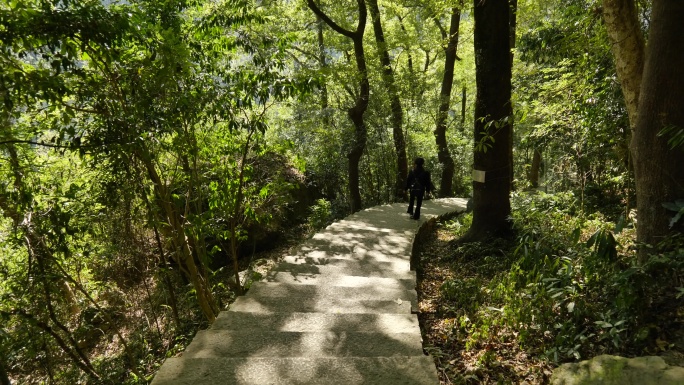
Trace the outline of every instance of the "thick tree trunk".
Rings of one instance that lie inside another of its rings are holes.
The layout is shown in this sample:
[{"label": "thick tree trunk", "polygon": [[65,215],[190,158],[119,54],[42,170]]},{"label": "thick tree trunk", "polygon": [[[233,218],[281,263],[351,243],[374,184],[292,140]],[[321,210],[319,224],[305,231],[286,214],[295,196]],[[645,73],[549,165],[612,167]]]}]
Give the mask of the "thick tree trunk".
[{"label": "thick tree trunk", "polygon": [[439,195],[445,197],[453,195],[453,178],[455,171],[455,166],[449,150],[446,136],[448,111],[450,107],[451,95],[453,84],[454,68],[457,57],[456,53],[458,43],[460,19],[460,9],[454,7],[452,10],[449,35],[443,37],[447,39],[444,73],[440,93],[440,103],[436,123],[435,136],[438,152],[438,160],[443,166],[440,184]]},{"label": "thick tree trunk", "polygon": [[[509,29],[509,5],[507,0],[489,0],[485,2],[474,0],[474,19],[475,23],[474,40],[476,56],[476,77],[477,91],[475,107],[474,143],[487,143],[492,146],[486,151],[474,151],[474,169],[486,172],[484,182],[473,181],[473,224],[461,241],[481,240],[489,236],[504,236],[510,233],[511,225],[508,219],[511,212],[510,201],[511,181],[510,174],[512,166],[509,155],[512,145],[511,71]],[[493,137],[494,141],[487,139],[488,135]]]},{"label": "thick tree trunk", "polygon": [[391,119],[394,145],[397,158],[397,174],[395,180],[395,190],[394,195],[395,199],[400,200],[404,199],[405,195],[404,189],[408,172],[408,166],[405,141],[402,129],[403,119],[403,111],[396,85],[388,51],[383,32],[377,0],[367,0],[371,17],[379,55],[383,69],[383,82],[387,88],[390,100],[391,110]]},{"label": "thick tree trunk", "polygon": [[645,43],[638,19],[635,2],[634,0],[603,0],[603,15],[610,40],[617,73],[625,101],[631,128],[636,127],[639,97],[644,64]]},{"label": "thick tree trunk", "polygon": [[348,109],[348,115],[355,128],[354,140],[347,155],[349,168],[349,179],[348,184],[350,196],[351,211],[356,212],[362,208],[362,202],[359,185],[359,163],[365,149],[367,138],[367,130],[364,119],[364,115],[368,106],[370,90],[363,45],[363,38],[367,17],[367,10],[364,0],[357,0],[359,20],[355,31],[350,31],[341,27],[320,10],[314,0],[307,0],[308,7],[332,29],[349,38],[353,41],[355,59],[359,76],[359,89],[354,106]]},{"label": "thick tree trunk", "polygon": [[[516,46],[517,15],[518,4],[518,0],[509,0],[509,49],[510,55],[511,67],[512,69],[514,58],[514,49]],[[514,178],[515,180],[514,170],[512,166],[510,171],[511,185],[511,189],[515,189]],[[513,165],[513,146],[510,147],[509,154],[509,161],[511,165]]]},{"label": "thick tree trunk", "polygon": [[533,188],[537,188],[539,184],[539,174],[541,163],[542,158],[541,153],[538,148],[534,149],[533,157],[530,169],[528,176],[528,180]]},{"label": "thick tree trunk", "polygon": [[[351,208],[352,212],[356,212],[362,209],[362,203],[359,186],[359,163],[365,149],[367,140],[367,128],[363,117],[368,106],[370,92],[363,46],[363,28],[361,28],[361,33],[354,40],[354,47],[357,69],[360,75],[359,86],[359,94],[353,107],[348,110],[348,115],[352,121],[355,127],[355,139],[351,149],[348,154],[349,166],[349,188],[351,199]],[[363,5],[363,0],[358,1]]]},{"label": "thick tree trunk", "polygon": [[5,368],[4,361],[0,359],[0,385],[11,385],[7,372]]},{"label": "thick tree trunk", "polygon": [[[684,198],[684,148],[670,149],[667,142],[668,138],[657,134],[665,127],[684,127],[684,75],[681,70],[684,66],[684,41],[681,37],[681,20],[684,20],[684,2],[667,0],[654,0],[643,78],[640,94],[637,122],[632,138],[631,145],[635,168],[638,218],[637,227],[637,242],[655,245],[670,233],[669,222],[674,213],[666,210],[661,204]],[[648,250],[642,247],[639,254],[642,260],[647,256]],[[683,231],[684,227],[680,224],[675,230]]]},{"label": "thick tree trunk", "polygon": [[[355,133],[354,142],[347,155],[349,172],[349,181],[348,183],[351,201],[351,211],[356,212],[362,209],[362,202],[359,185],[359,166],[361,158],[365,149],[367,138],[367,130],[363,116],[367,107],[368,99],[366,95],[365,102],[358,103],[358,99],[356,105],[348,110],[348,116],[353,123],[355,128]],[[367,79],[366,81],[366,91],[369,91]]]},{"label": "thick tree trunk", "polygon": [[514,51],[513,51],[516,46],[516,40],[517,18],[518,0],[509,0],[509,5],[510,9],[509,14],[509,38],[511,65],[512,65],[514,57]]}]

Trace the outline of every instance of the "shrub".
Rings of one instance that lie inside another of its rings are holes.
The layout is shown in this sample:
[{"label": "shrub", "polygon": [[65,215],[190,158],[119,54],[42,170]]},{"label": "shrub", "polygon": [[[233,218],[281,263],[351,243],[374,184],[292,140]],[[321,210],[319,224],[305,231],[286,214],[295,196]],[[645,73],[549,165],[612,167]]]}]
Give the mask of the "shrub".
[{"label": "shrub", "polygon": [[[633,246],[634,230],[608,222],[599,214],[587,215],[577,210],[572,194],[541,194],[514,196],[512,220],[518,235],[513,254],[514,261],[505,274],[495,274],[483,290],[479,290],[479,282],[451,280],[444,283],[441,290],[443,296],[461,305],[468,314],[460,318],[461,329],[469,334],[467,346],[473,347],[497,337],[497,331],[505,329],[513,332],[523,348],[542,354],[555,362],[584,358],[601,353],[635,353],[664,349],[663,341],[671,340],[666,334],[681,308],[684,289],[684,237],[677,235],[668,239],[667,244],[657,248],[645,264],[638,263]],[[674,251],[656,252],[661,249]]]},{"label": "shrub", "polygon": [[332,206],[331,202],[325,199],[318,199],[314,205],[310,209],[310,214],[308,218],[308,223],[310,228],[317,230],[325,227],[329,225],[334,219],[332,211]]}]

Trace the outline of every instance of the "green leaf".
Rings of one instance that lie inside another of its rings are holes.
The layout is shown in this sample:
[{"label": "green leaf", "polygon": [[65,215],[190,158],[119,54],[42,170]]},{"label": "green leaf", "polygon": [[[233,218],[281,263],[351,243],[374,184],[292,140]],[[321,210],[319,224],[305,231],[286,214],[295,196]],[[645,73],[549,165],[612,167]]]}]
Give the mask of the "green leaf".
[{"label": "green leaf", "polygon": [[576,227],[572,234],[572,241],[573,243],[577,243],[579,241],[581,234],[581,229],[580,227]]},{"label": "green leaf", "polygon": [[587,240],[586,245],[591,248],[597,241],[598,237],[599,238],[601,231],[602,230],[598,230]]},{"label": "green leaf", "polygon": [[599,326],[603,328],[609,328],[613,327],[613,325],[605,321],[595,321],[594,323]]},{"label": "green leaf", "polygon": [[679,212],[681,207],[675,203],[673,202],[664,202],[666,203],[662,203],[662,207],[663,207],[671,211],[678,212]]},{"label": "green leaf", "polygon": [[684,208],[683,208],[670,220],[669,227],[671,228],[679,221],[684,214]]},{"label": "green leaf", "polygon": [[614,232],[617,234],[621,233],[625,226],[625,220],[624,216],[620,216],[620,218],[617,223],[615,227]]}]

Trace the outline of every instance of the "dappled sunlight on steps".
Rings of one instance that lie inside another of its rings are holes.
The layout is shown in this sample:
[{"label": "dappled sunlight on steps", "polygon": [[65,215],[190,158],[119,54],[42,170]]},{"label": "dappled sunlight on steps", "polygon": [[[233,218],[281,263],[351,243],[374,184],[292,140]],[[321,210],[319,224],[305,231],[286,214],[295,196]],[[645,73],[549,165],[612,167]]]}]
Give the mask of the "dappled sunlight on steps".
[{"label": "dappled sunlight on steps", "polygon": [[255,283],[246,295],[237,299],[228,311],[222,312],[211,327],[197,334],[182,356],[167,359],[153,380],[152,385],[215,384],[265,385],[269,384],[334,385],[374,384],[379,385],[439,384],[436,368],[431,357],[424,355],[417,316],[411,313],[416,307],[416,275],[410,268],[413,243],[419,227],[440,216],[463,211],[466,205],[466,199],[450,198],[424,202],[420,221],[409,220],[405,204],[382,205],[363,210],[329,226],[305,242],[294,255],[286,256],[261,282]]}]

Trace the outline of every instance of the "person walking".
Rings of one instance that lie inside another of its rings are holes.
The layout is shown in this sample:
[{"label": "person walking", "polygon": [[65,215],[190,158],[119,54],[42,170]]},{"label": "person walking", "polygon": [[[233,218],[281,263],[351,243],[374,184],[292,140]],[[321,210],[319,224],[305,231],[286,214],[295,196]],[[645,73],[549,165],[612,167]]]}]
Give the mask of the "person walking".
[{"label": "person walking", "polygon": [[[405,190],[410,190],[409,206],[407,212],[411,217],[412,219],[417,220],[420,218],[420,210],[425,193],[432,191],[432,185],[429,171],[425,170],[423,166],[424,162],[424,159],[419,157],[415,159],[413,169],[409,172],[405,188]],[[414,208],[414,201],[415,203],[415,211]]]}]

